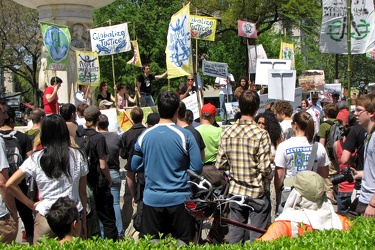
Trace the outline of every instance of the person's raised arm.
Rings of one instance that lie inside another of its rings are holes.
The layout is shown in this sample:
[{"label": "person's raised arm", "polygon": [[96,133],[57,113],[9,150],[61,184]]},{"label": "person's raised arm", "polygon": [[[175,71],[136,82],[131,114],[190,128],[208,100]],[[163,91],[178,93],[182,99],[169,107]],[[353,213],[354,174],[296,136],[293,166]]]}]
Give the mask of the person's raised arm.
[{"label": "person's raised arm", "polygon": [[155,75],[155,79],[160,79],[166,77],[167,73],[167,72],[166,70],[163,74],[159,75]]},{"label": "person's raised arm", "polygon": [[61,83],[55,83],[55,85],[53,85],[53,91],[50,95],[49,93],[47,94],[46,95],[46,99],[48,103],[51,103],[53,101],[57,94],[58,89],[61,87]]}]

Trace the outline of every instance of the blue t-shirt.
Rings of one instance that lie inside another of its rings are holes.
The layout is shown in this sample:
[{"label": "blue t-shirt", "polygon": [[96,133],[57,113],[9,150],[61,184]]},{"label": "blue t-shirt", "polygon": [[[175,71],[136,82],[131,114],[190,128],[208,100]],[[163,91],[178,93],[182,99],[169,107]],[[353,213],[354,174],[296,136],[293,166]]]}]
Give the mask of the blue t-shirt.
[{"label": "blue t-shirt", "polygon": [[202,162],[199,148],[195,139],[191,132],[172,123],[168,124],[158,124],[149,129],[145,130],[138,139],[134,147],[135,151],[132,160],[131,169],[135,172],[144,170],[145,178],[145,186],[143,202],[147,205],[153,207],[162,207],[175,206],[183,203],[188,195],[190,195],[190,186],[188,183],[189,177],[186,172],[187,168],[199,174],[202,172]]}]

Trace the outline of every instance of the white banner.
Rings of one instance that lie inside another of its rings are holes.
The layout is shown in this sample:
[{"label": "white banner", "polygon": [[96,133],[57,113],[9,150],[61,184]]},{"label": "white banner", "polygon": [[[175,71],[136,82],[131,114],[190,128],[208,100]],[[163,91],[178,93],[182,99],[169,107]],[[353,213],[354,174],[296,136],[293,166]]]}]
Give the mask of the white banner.
[{"label": "white banner", "polygon": [[[346,54],[348,53],[347,44],[347,1],[339,0],[323,0],[323,5],[322,22],[320,40],[320,49],[322,53]],[[361,54],[367,52],[371,46],[372,47],[375,40],[373,29],[374,29],[374,5],[373,0],[363,0],[359,1],[352,1],[351,10],[351,33],[351,54]]]},{"label": "white banner", "polygon": [[256,73],[256,69],[257,59],[268,59],[265,51],[261,43],[260,45],[256,45],[256,48],[254,45],[250,45],[248,46],[248,50],[249,56],[248,54],[249,62],[249,69],[250,73]]},{"label": "white banner", "polygon": [[200,113],[197,100],[197,92],[193,94],[182,100],[185,104],[186,105],[186,109],[188,109],[192,111],[194,116],[194,120],[200,117]]},{"label": "white banner", "polygon": [[255,84],[258,85],[268,85],[268,70],[271,69],[275,69],[290,70],[291,68],[291,60],[271,59],[262,59],[257,61],[256,76],[255,80]]},{"label": "white banner", "polygon": [[228,67],[227,63],[214,62],[205,60],[203,60],[202,67],[203,75],[207,75],[209,76],[226,78],[228,73]]},{"label": "white banner", "polygon": [[131,50],[131,45],[128,30],[127,23],[116,25],[111,26],[98,28],[90,30],[91,43],[93,52],[97,52],[98,56],[109,55],[125,52]]}]

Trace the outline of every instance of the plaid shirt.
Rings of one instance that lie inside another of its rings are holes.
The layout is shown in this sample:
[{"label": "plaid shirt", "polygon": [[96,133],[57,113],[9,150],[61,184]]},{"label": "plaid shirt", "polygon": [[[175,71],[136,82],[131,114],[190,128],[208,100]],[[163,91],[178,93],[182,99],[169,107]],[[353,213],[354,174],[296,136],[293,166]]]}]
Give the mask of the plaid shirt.
[{"label": "plaid shirt", "polygon": [[263,196],[265,189],[262,177],[271,174],[272,170],[270,165],[271,155],[271,141],[267,131],[259,128],[253,120],[238,120],[237,122],[223,132],[216,160],[216,168],[230,170],[230,188],[229,193],[233,195],[247,195],[254,198],[259,198]]}]

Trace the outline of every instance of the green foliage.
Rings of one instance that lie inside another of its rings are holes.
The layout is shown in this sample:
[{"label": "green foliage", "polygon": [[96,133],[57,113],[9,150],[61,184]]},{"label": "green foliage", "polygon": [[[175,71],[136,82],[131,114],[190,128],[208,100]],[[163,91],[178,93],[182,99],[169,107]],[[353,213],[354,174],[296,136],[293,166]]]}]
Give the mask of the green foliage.
[{"label": "green foliage", "polygon": [[156,242],[152,242],[150,237],[146,237],[146,239],[142,239],[137,242],[132,239],[128,239],[117,242],[97,238],[85,241],[77,238],[72,242],[68,242],[64,243],[63,248],[55,239],[43,239],[40,245],[31,246],[23,244],[14,243],[10,245],[0,244],[0,248],[12,250],[19,249],[44,249],[48,250],[61,249],[108,249],[106,250],[123,249],[141,250],[146,249],[160,249],[164,250],[175,249],[203,249],[207,250],[226,249],[240,250],[241,249],[286,249],[290,250],[313,249],[336,249],[340,250],[351,249],[373,249],[375,245],[375,236],[373,233],[375,229],[375,218],[366,219],[361,217],[354,221],[352,228],[348,231],[331,230],[315,231],[304,235],[296,239],[285,237],[269,242],[259,242],[247,243],[243,245],[239,244],[233,245],[226,244],[220,245],[207,244],[203,245],[195,245],[192,243],[186,246],[177,246],[177,240],[169,237]]}]

